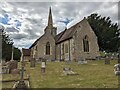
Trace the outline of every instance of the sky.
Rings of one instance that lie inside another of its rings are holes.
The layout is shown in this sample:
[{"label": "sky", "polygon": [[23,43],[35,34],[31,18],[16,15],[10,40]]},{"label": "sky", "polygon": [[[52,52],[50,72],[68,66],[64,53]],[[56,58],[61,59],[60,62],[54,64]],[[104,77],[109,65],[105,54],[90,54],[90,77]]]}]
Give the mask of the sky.
[{"label": "sky", "polygon": [[0,25],[2,25],[5,27],[5,31],[10,37],[14,42],[14,46],[20,49],[23,48],[29,48],[32,44],[37,39],[43,34],[44,34],[44,29],[47,25],[49,9],[50,6],[52,8],[53,22],[55,27],[57,27],[57,33],[59,33],[65,29],[66,27],[68,28],[80,21],[85,17],[86,17],[92,14],[93,13],[97,13],[102,16],[110,17],[113,23],[118,23],[118,2],[110,2],[109,0],[105,1],[105,0],[102,2],[94,2],[96,1],[90,2],[81,2],[83,1],[77,2],[36,2],[10,2],[4,1],[0,2]]}]

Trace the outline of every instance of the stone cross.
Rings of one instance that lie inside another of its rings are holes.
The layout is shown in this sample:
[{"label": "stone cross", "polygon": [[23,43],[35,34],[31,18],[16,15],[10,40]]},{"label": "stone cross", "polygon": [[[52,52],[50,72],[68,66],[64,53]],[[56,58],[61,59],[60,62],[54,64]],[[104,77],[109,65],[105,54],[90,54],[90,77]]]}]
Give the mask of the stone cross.
[{"label": "stone cross", "polygon": [[13,90],[29,90],[27,85],[26,84],[24,80],[24,76],[23,78],[24,74],[24,63],[23,54],[22,52],[21,59],[21,67],[20,76],[20,80],[18,82],[16,86]]}]

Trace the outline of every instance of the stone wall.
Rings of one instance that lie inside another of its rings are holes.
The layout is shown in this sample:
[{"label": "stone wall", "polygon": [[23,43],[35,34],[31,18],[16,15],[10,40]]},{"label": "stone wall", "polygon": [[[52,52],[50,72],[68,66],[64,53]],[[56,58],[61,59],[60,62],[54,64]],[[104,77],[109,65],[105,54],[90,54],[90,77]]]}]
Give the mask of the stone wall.
[{"label": "stone wall", "polygon": [[[74,37],[74,42],[75,40],[74,44],[75,42],[75,55],[76,53],[75,58],[77,59],[81,57],[91,59],[95,59],[98,55],[99,57],[99,48],[96,35],[95,34],[89,24],[86,19],[82,19],[84,20],[82,21],[78,24],[76,30],[77,28],[77,31]],[[83,39],[85,36],[86,34],[88,36],[89,46],[89,52],[84,52],[83,45]]]},{"label": "stone wall", "polygon": [[[49,32],[46,33],[42,36],[34,47],[31,48],[33,49],[31,49],[33,53],[33,57],[34,56],[33,58],[40,58],[43,57],[49,60],[55,60],[55,41],[53,35],[52,36],[50,32],[48,33]],[[49,42],[50,44],[50,55],[46,55],[46,43]],[[37,46],[37,50],[36,48]],[[49,30],[49,29],[48,28],[48,30]]]}]

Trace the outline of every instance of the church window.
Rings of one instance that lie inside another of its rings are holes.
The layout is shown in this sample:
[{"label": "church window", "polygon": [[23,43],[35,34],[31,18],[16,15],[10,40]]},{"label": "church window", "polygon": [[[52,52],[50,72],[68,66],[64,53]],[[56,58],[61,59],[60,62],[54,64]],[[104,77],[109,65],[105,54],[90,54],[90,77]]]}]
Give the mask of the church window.
[{"label": "church window", "polygon": [[89,45],[88,36],[86,35],[83,40],[83,46],[84,52],[89,52]]},{"label": "church window", "polygon": [[68,44],[65,44],[65,53],[68,53]]},{"label": "church window", "polygon": [[46,44],[46,55],[50,55],[50,43],[48,41]]},{"label": "church window", "polygon": [[62,53],[64,56],[64,44],[62,44]]}]

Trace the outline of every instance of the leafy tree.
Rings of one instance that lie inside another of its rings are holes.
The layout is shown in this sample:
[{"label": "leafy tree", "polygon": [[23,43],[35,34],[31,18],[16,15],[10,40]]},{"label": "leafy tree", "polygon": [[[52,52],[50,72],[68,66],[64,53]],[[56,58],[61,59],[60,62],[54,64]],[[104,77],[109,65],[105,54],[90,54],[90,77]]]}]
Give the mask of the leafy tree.
[{"label": "leafy tree", "polygon": [[120,33],[120,28],[119,30],[118,25],[116,22],[115,24],[111,22],[113,21],[110,20],[110,17],[101,17],[103,16],[96,14],[98,13],[94,13],[87,17],[87,19],[95,33],[98,38],[98,43],[101,51],[105,51],[104,50],[108,52],[117,52],[119,47],[120,47],[120,37],[119,39]]},{"label": "leafy tree", "polygon": [[[4,27],[2,25],[2,28],[0,30],[1,30],[2,40],[2,59],[6,60],[7,61],[11,60],[11,55],[12,57],[11,53],[12,54],[12,49],[13,41],[9,38],[9,34],[8,36],[4,31]],[[16,60],[20,60],[21,54],[20,50],[17,48],[13,46],[14,50],[14,54],[13,55],[14,55],[13,59]]]}]

